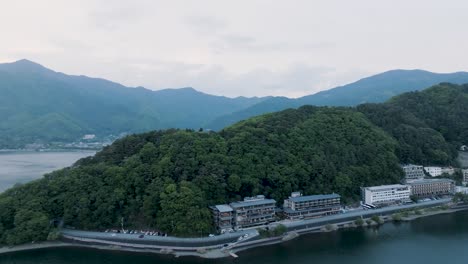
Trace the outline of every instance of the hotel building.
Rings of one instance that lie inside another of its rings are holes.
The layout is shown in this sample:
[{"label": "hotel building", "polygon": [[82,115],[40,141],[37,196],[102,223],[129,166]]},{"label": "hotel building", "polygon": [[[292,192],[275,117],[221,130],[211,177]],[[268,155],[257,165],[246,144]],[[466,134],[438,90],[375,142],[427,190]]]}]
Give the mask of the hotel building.
[{"label": "hotel building", "polygon": [[301,192],[293,192],[289,198],[284,201],[283,210],[286,217],[291,220],[303,219],[320,217],[339,213],[341,208],[340,201],[340,195],[336,194],[316,195],[302,196]]},{"label": "hotel building", "polygon": [[233,229],[233,209],[229,205],[223,204],[224,205],[219,205],[211,206],[210,208],[212,212],[214,221],[218,232],[223,233],[229,231]]},{"label": "hotel building", "polygon": [[407,185],[411,186],[411,195],[418,197],[427,197],[445,195],[453,194],[455,191],[455,182],[450,179],[421,179],[417,180],[407,181]]},{"label": "hotel building", "polygon": [[232,207],[234,211],[233,217],[234,223],[234,227],[237,229],[249,227],[266,224],[274,221],[275,217],[276,201],[272,199],[266,199],[263,195],[259,195],[255,197],[246,197],[243,201],[230,203],[230,207]]},{"label": "hotel building", "polygon": [[373,205],[388,205],[397,203],[410,201],[411,190],[410,186],[398,184],[392,185],[385,185],[381,186],[365,187],[361,188],[361,192],[362,198],[364,204]]}]

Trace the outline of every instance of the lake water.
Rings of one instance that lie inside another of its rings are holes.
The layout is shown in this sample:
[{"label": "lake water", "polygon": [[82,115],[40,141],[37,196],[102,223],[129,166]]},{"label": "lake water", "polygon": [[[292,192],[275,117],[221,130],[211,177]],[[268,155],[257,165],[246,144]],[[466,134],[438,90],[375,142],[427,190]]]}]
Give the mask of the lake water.
[{"label": "lake water", "polygon": [[468,264],[468,212],[459,212],[454,214],[439,215],[420,219],[408,223],[394,224],[390,223],[374,229],[352,229],[323,234],[313,234],[301,237],[288,243],[252,249],[244,252],[239,252],[239,259],[230,258],[219,260],[209,260],[193,258],[178,258],[149,254],[131,253],[72,248],[47,249],[0,255],[0,264],[12,263],[19,264],[39,263],[56,264],[126,264],[130,263],[145,264],[192,264],[203,263],[274,264],[284,263],[303,264],[370,264],[374,263],[383,264],[407,263],[418,264],[437,264],[441,263],[454,264]]},{"label": "lake water", "polygon": [[69,166],[81,158],[93,155],[96,152],[86,151],[68,151],[66,152],[0,152],[0,192],[3,191],[17,183],[24,183],[41,177],[46,173]]}]

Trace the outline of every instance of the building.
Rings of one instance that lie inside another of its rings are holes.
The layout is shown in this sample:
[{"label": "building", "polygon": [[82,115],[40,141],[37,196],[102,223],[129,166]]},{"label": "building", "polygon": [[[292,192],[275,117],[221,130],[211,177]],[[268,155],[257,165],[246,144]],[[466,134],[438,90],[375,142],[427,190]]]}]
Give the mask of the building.
[{"label": "building", "polygon": [[97,137],[93,134],[88,134],[84,135],[82,139],[87,140],[91,140],[96,138]]},{"label": "building", "polygon": [[407,185],[411,186],[411,195],[414,195],[416,197],[429,197],[436,196],[453,194],[455,191],[455,182],[450,179],[420,179],[418,180],[407,181]]},{"label": "building", "polygon": [[441,175],[442,175],[442,168],[440,167],[424,167],[424,169],[429,175],[433,177],[437,177]]},{"label": "building", "polygon": [[234,227],[233,209],[230,205],[222,204],[224,205],[219,205],[211,206],[210,208],[213,214],[213,216],[214,222],[218,232],[223,233],[227,232],[233,229]]},{"label": "building", "polygon": [[362,199],[364,204],[373,205],[388,205],[402,202],[406,202],[410,201],[411,190],[410,186],[398,184],[388,185],[368,187],[364,187],[361,189]]},{"label": "building", "polygon": [[466,184],[464,185],[468,184],[468,169],[464,169],[462,170],[463,178],[463,184]]},{"label": "building", "polygon": [[468,194],[468,187],[460,186],[456,186],[455,188],[455,192],[457,193]]},{"label": "building", "polygon": [[441,168],[442,175],[443,174],[453,175],[455,173],[455,169],[451,167],[445,167]]},{"label": "building", "polygon": [[243,201],[230,203],[230,207],[232,208],[234,212],[233,216],[234,226],[237,229],[245,228],[260,225],[266,224],[274,221],[275,217],[276,201],[272,199],[266,199],[263,195],[259,195],[255,197],[246,197]]},{"label": "building", "polygon": [[405,174],[405,178],[406,180],[423,179],[425,175],[423,166],[410,164],[408,165],[401,166]]},{"label": "building", "polygon": [[312,218],[335,214],[339,213],[341,208],[340,201],[340,195],[336,194],[316,195],[302,196],[301,192],[293,192],[289,198],[284,201],[283,210],[284,214],[288,219],[292,220]]}]

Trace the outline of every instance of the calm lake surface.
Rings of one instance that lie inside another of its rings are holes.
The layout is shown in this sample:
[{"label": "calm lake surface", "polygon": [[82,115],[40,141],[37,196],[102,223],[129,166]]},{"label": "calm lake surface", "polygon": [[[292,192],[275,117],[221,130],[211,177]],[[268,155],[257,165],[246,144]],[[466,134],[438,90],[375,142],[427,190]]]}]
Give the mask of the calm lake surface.
[{"label": "calm lake surface", "polygon": [[88,151],[78,151],[56,152],[29,152],[20,151],[16,152],[0,152],[0,193],[17,183],[24,183],[41,177],[46,173],[69,166],[81,158],[93,155],[96,152]]},{"label": "calm lake surface", "polygon": [[130,253],[71,248],[48,249],[14,253],[6,255],[0,255],[0,264],[6,263],[25,264],[29,263],[66,264],[76,264],[80,263],[93,264],[126,264],[130,263],[145,264],[155,263],[162,264],[176,263],[185,264],[208,263],[271,264],[283,263],[304,264],[314,263],[325,264],[360,264],[364,263],[393,264],[397,263],[430,264],[442,263],[453,264],[468,264],[468,212],[459,212],[454,214],[439,215],[420,219],[409,223],[394,224],[390,223],[375,229],[357,229],[345,230],[324,234],[315,234],[301,237],[285,244],[257,248],[239,253],[239,259],[208,260],[193,258],[178,258],[148,254]]}]

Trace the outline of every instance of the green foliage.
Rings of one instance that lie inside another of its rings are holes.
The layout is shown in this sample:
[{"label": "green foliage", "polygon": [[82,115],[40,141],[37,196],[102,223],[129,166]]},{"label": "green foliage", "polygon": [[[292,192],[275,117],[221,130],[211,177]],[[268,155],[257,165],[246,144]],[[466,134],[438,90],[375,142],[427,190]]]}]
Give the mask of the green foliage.
[{"label": "green foliage", "polygon": [[197,128],[209,121],[219,116],[240,110],[262,101],[267,98],[230,98],[205,94],[190,88],[153,91],[142,88],[130,88],[109,81],[81,76],[71,76],[55,72],[29,61],[22,60],[15,63],[7,64],[0,64],[0,115],[3,119],[0,123],[0,148],[17,148],[29,143],[36,143],[66,142],[79,139],[85,134],[95,134],[99,136],[118,135],[122,133],[133,133],[166,128]]},{"label": "green foliage", "polygon": [[[64,224],[83,229],[98,230],[119,227],[123,217],[125,228],[157,228],[172,235],[187,236],[205,235],[213,230],[209,205],[238,200],[242,197],[263,194],[282,202],[292,191],[301,190],[307,194],[340,193],[345,201],[355,201],[359,199],[359,186],[398,182],[402,175],[397,159],[393,153],[396,148],[395,142],[382,131],[374,126],[361,114],[351,109],[334,109],[311,107],[303,107],[298,110],[289,110],[272,115],[261,116],[238,124],[219,133],[201,133],[189,130],[158,131],[137,135],[132,135],[117,141],[92,157],[79,161],[73,168],[65,169],[46,175],[44,179],[11,189],[0,196],[0,222],[6,231],[14,229],[13,218],[23,208],[31,208],[49,219],[62,219]],[[48,230],[43,236],[47,238]]]},{"label": "green foliage", "polygon": [[392,220],[397,222],[402,221],[403,215],[399,213],[394,214],[392,216]]},{"label": "green foliage", "polygon": [[157,226],[162,229],[179,236],[184,235],[194,236],[198,235],[200,236],[209,233],[211,230],[211,215],[208,209],[204,203],[203,196],[200,190],[194,185],[188,182],[182,182],[178,189],[176,184],[171,184],[167,185],[164,191],[161,195],[161,214],[158,214],[157,221]]},{"label": "green foliage", "polygon": [[278,224],[273,230],[273,234],[276,236],[278,236],[282,235],[287,232],[287,227],[282,224]]},{"label": "green foliage", "polygon": [[54,229],[50,231],[47,237],[47,240],[50,241],[54,241],[59,239],[60,235],[60,231],[56,229]]},{"label": "green foliage", "polygon": [[453,198],[453,202],[456,203],[468,203],[468,194],[458,193],[456,193]]},{"label": "green foliage", "polygon": [[364,102],[371,103],[379,103],[384,102],[394,96],[407,92],[419,90],[444,82],[448,82],[460,84],[468,83],[468,74],[463,72],[448,74],[439,74],[418,70],[393,70],[366,78],[356,82],[296,99],[292,99],[281,97],[273,97],[241,110],[218,117],[207,126],[212,129],[218,130],[235,123],[258,115],[279,111],[290,108],[296,108],[305,105],[328,106],[356,106]]},{"label": "green foliage", "polygon": [[451,165],[456,165],[457,147],[463,145],[468,135],[468,118],[466,114],[468,110],[468,85],[456,85],[444,83],[420,92],[407,93],[396,97],[384,104],[368,104],[357,106],[358,110],[363,113],[375,124],[382,128],[395,138],[398,142],[397,154],[400,160],[405,163]]},{"label": "green foliage", "polygon": [[[360,199],[359,187],[395,183],[400,181],[402,174],[396,152],[402,161],[452,162],[451,149],[463,138],[447,130],[452,126],[461,135],[466,134],[466,107],[465,102],[468,86],[443,85],[424,91],[407,95],[411,100],[401,96],[384,105],[368,105],[358,108],[331,108],[307,106],[257,117],[241,122],[218,133],[173,129],[128,136],[105,148],[94,156],[77,162],[75,166],[48,174],[43,179],[9,189],[0,195],[0,243],[16,244],[36,240],[46,240],[50,231],[50,220],[61,219],[66,224],[81,229],[97,230],[118,227],[123,219],[126,228],[157,228],[172,235],[187,236],[203,236],[213,230],[211,216],[207,206],[238,200],[242,197],[263,194],[280,202],[292,192],[299,190],[306,194],[339,193],[345,203]],[[417,131],[414,137],[406,138],[406,131]],[[443,110],[450,114],[445,122]],[[399,132],[399,123],[405,124]],[[362,218],[355,223],[363,225]],[[422,112],[431,111],[431,116]]]},{"label": "green foliage", "polygon": [[384,221],[381,219],[382,218],[376,215],[373,215],[371,218],[371,220],[378,224],[382,224]]},{"label": "green foliage", "polygon": [[358,226],[362,226],[364,224],[364,220],[362,218],[358,218],[353,222]]},{"label": "green foliage", "polygon": [[272,229],[258,229],[259,233],[262,238],[275,237],[281,236],[287,232],[287,228],[286,226],[282,224],[278,224]]}]

